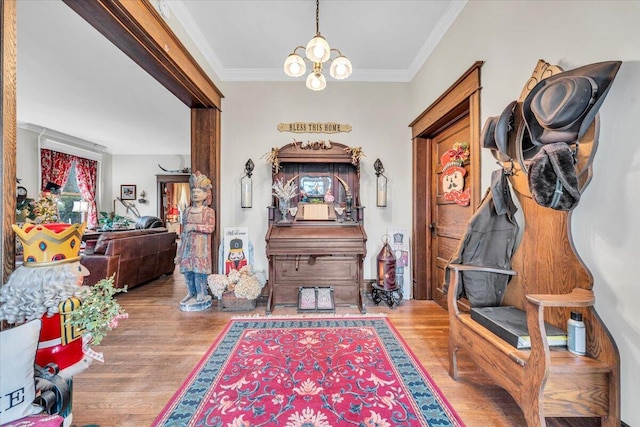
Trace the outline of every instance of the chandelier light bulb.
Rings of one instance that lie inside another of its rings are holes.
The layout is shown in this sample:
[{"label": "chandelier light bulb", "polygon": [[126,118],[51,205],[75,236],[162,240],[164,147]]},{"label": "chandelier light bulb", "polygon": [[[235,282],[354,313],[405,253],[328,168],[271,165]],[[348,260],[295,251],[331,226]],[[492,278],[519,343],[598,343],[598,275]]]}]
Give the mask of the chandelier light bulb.
[{"label": "chandelier light bulb", "polygon": [[306,81],[306,86],[310,89],[316,91],[320,91],[326,88],[326,80],[324,76],[320,73],[310,73]]},{"label": "chandelier light bulb", "polygon": [[318,62],[322,63],[326,62],[329,58],[330,54],[330,48],[328,42],[322,36],[318,34],[312,39],[308,42],[306,49],[306,55],[309,60],[315,63]]},{"label": "chandelier light bulb", "polygon": [[330,75],[334,78],[339,80],[347,78],[351,75],[352,71],[352,66],[349,60],[345,56],[340,55],[333,60],[330,67]]},{"label": "chandelier light bulb", "polygon": [[319,45],[315,45],[313,48],[313,52],[315,57],[320,58],[322,58],[325,52],[324,48],[323,47]]},{"label": "chandelier light bulb", "polygon": [[284,70],[287,75],[291,77],[299,77],[303,75],[306,71],[306,66],[302,57],[295,53],[291,53],[286,59],[284,65]]}]

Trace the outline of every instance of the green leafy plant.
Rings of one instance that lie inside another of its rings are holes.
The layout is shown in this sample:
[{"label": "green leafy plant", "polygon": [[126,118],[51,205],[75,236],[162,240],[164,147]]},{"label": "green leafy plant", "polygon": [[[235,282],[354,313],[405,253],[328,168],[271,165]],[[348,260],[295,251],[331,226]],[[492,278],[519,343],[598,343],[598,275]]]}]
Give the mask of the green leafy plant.
[{"label": "green leafy plant", "polygon": [[81,330],[86,334],[90,334],[92,338],[91,345],[99,345],[109,331],[113,329],[118,325],[118,321],[128,317],[128,315],[115,299],[114,295],[121,292],[126,292],[127,288],[118,289],[113,286],[115,274],[113,276],[101,280],[94,285],[87,288],[86,292],[78,296],[82,302],[80,307],[71,312],[69,319],[65,322]]},{"label": "green leafy plant", "polygon": [[98,221],[101,225],[103,229],[128,228],[133,221],[130,217],[123,216],[112,213],[108,213],[104,211],[101,211]]}]

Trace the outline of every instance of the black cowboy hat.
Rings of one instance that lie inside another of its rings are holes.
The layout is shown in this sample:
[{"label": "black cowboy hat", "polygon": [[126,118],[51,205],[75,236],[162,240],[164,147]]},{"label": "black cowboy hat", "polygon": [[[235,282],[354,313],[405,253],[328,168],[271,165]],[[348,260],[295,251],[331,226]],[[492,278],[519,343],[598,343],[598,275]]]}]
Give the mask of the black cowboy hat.
[{"label": "black cowboy hat", "polygon": [[523,117],[528,129],[533,143],[537,145],[560,142],[572,143],[578,140],[586,131],[593,121],[602,103],[621,64],[621,61],[609,61],[591,64],[557,74],[542,80],[532,89],[523,102]]},{"label": "black cowboy hat", "polygon": [[482,146],[491,150],[494,157],[499,161],[503,162],[508,161],[511,157],[507,154],[508,138],[508,133],[514,129],[514,111],[518,101],[511,101],[503,111],[500,116],[489,117],[486,121],[482,133]]}]

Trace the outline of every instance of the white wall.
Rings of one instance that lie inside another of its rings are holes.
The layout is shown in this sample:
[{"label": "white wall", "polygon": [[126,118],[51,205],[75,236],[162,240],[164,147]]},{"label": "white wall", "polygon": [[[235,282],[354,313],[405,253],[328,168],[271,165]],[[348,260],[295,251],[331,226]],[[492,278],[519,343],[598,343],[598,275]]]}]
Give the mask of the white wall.
[{"label": "white wall", "polygon": [[[140,197],[141,191],[145,190],[147,203],[141,203],[133,201],[141,216],[158,216],[157,202],[158,200],[156,175],[167,173],[160,169],[159,165],[168,170],[176,170],[190,167],[190,154],[178,155],[150,155],[113,155],[113,165],[109,177],[111,181],[112,192],[104,198],[111,204],[103,206],[103,210],[109,212],[113,211],[113,202],[115,198],[120,196],[121,185],[136,185],[136,200]],[[135,220],[135,215],[126,212],[126,208],[116,200],[115,204],[116,214],[128,216]],[[190,142],[186,142],[186,152],[190,147]]]},{"label": "white wall", "polygon": [[[361,199],[365,209],[365,228],[368,235],[367,249],[368,253],[365,263],[365,278],[374,278],[374,261],[381,248],[380,238],[388,226],[411,228],[411,148],[408,107],[408,84],[344,83],[331,80],[323,92],[312,92],[306,88],[303,78],[292,82],[270,83],[226,83],[223,89],[222,137],[221,204],[220,220],[222,227],[238,226],[249,227],[251,239],[255,248],[255,263],[257,268],[266,270],[268,265],[265,253],[265,237],[268,223],[267,206],[271,205],[271,167],[261,157],[275,147],[281,147],[294,140],[305,141],[330,140],[350,146],[361,146],[366,156],[361,161]],[[296,134],[277,131],[277,123],[297,121],[332,122],[351,124],[353,129],[350,133],[326,134]],[[377,208],[375,201],[375,176],[373,164],[378,157],[383,162],[389,181],[389,199],[387,208]],[[256,164],[253,179],[253,209],[240,208],[240,180],[248,157]]]},{"label": "white wall", "polygon": [[19,127],[18,126],[17,131],[16,160],[16,169],[17,178],[21,180],[20,184],[27,189],[29,198],[37,199],[39,193],[38,170],[39,161],[38,142],[38,134]]},{"label": "white wall", "polygon": [[[637,280],[640,275],[640,227],[638,223],[640,204],[640,148],[637,125],[640,114],[640,2],[622,1],[568,1],[551,3],[532,1],[470,1],[411,84],[411,116],[416,116],[447,88],[476,60],[486,61],[481,70],[482,82],[482,123],[489,116],[498,115],[509,102],[517,98],[539,59],[558,65],[567,70],[591,63],[609,60],[624,61],[615,81],[600,111],[601,119],[600,143],[594,163],[594,177],[572,216],[572,231],[577,251],[593,274],[596,297],[596,309],[616,340],[621,356],[622,418],[628,425],[640,425],[640,414],[636,403],[640,388],[640,313],[637,306],[640,296]],[[483,155],[483,187],[488,186],[490,173],[496,166],[492,157],[486,149]]]}]

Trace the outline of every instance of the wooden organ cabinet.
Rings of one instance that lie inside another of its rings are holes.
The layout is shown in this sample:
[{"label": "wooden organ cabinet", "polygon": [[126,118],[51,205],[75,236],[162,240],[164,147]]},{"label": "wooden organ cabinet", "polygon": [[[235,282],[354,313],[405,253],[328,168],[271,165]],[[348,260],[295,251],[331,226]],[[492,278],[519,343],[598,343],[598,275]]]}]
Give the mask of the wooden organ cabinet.
[{"label": "wooden organ cabinet", "polygon": [[266,252],[269,262],[269,295],[266,313],[271,313],[276,305],[297,305],[300,287],[332,287],[335,305],[356,305],[364,314],[363,291],[363,261],[366,254],[366,235],[363,224],[364,208],[360,206],[359,182],[359,157],[356,151],[342,144],[320,142],[312,143],[293,143],[272,151],[273,165],[273,183],[295,183],[297,190],[289,205],[282,206],[278,197],[273,198],[275,205],[269,208],[269,225],[266,237]]}]

